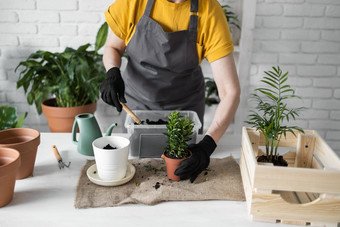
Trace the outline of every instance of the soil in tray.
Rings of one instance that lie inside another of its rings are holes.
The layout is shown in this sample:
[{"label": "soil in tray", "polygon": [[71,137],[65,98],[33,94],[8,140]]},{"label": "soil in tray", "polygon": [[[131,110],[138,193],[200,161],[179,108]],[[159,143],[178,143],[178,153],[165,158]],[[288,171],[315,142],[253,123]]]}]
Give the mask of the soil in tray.
[{"label": "soil in tray", "polygon": [[[152,121],[148,119],[144,120],[146,121],[142,120],[140,124],[145,125],[163,125],[167,124],[167,121],[160,119],[156,121]],[[133,124],[137,125],[137,123],[135,123]]]},{"label": "soil in tray", "polygon": [[279,156],[278,159],[272,161],[272,162],[267,159],[267,156],[263,155],[262,155],[260,156],[259,156],[257,160],[258,162],[262,162],[273,163],[274,166],[288,166],[288,165],[287,161],[283,159],[283,156]]}]

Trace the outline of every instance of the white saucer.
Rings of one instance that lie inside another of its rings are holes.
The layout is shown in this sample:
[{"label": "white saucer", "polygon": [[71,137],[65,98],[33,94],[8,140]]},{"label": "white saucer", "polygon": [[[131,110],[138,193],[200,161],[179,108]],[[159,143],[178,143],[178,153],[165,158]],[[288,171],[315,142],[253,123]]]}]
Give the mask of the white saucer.
[{"label": "white saucer", "polygon": [[127,169],[125,177],[123,179],[110,181],[105,181],[100,178],[98,174],[96,164],[94,164],[88,168],[87,173],[87,175],[90,181],[98,185],[105,186],[116,186],[124,184],[128,182],[132,179],[135,174],[136,170],[134,166],[130,163],[128,161],[127,168]]}]

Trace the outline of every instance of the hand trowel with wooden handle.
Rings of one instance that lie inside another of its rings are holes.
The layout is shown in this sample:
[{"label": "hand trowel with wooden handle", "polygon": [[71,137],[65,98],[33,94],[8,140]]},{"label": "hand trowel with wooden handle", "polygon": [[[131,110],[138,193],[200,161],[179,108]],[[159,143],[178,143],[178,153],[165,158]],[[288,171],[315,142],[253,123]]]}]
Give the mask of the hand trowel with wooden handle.
[{"label": "hand trowel with wooden handle", "polygon": [[141,124],[141,120],[137,117],[125,103],[120,102],[120,103],[125,111],[127,112],[127,115],[128,113],[131,117],[138,125]]}]

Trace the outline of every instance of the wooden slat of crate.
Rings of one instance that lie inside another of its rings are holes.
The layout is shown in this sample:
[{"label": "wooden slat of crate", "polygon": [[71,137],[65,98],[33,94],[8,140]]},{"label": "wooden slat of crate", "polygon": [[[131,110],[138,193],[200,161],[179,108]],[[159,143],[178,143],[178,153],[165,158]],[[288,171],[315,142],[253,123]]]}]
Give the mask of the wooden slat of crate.
[{"label": "wooden slat of crate", "polygon": [[257,165],[257,163],[255,155],[252,149],[252,145],[248,135],[248,132],[244,126],[242,136],[242,145],[243,151],[245,154],[244,158],[247,165],[248,175],[249,173],[251,185],[255,184],[254,183],[254,180],[255,168]]},{"label": "wooden slat of crate", "polygon": [[314,221],[335,222],[340,221],[340,199],[328,198],[320,198],[308,204],[297,204],[289,203],[282,199],[281,194],[271,194],[260,192],[262,191],[256,192],[251,186],[247,169],[245,165],[244,151],[241,151],[240,167],[247,200],[248,207],[252,216],[253,214],[254,220],[293,220],[297,222],[310,222]]},{"label": "wooden slat of crate", "polygon": [[332,150],[326,142],[315,132],[316,135],[315,148],[314,152],[315,154],[319,159],[322,163],[325,168],[328,168],[340,170],[340,160],[336,153]]},{"label": "wooden slat of crate", "polygon": [[297,145],[296,158],[295,163],[295,167],[310,168],[311,168],[312,164],[314,148],[315,148],[315,142],[316,138],[314,134],[306,134],[308,133],[303,134],[299,133],[298,136]]},{"label": "wooden slat of crate", "polygon": [[251,186],[251,180],[250,182],[249,172],[245,161],[244,152],[243,148],[241,148],[240,161],[240,166],[242,178],[243,185],[247,203],[248,210],[250,214],[250,212],[252,197],[253,190]]},{"label": "wooden slat of crate", "polygon": [[254,182],[253,187],[257,188],[273,190],[296,191],[308,192],[325,193],[340,193],[340,172],[333,170],[324,170],[288,167],[270,166],[263,166],[257,165],[255,169]]}]

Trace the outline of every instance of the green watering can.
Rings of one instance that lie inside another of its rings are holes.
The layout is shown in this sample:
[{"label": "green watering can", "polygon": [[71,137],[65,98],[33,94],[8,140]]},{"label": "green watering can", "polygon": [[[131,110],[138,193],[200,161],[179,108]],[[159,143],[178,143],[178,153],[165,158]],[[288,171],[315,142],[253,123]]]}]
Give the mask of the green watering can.
[{"label": "green watering can", "polygon": [[[89,113],[83,113],[76,116],[75,119],[72,130],[72,139],[73,143],[77,145],[77,151],[81,154],[88,156],[94,156],[92,145],[92,142],[96,139],[100,137],[102,137],[102,133],[94,115]],[[113,128],[118,125],[114,122],[108,129],[105,135],[107,136],[111,135]],[[78,126],[79,128],[79,139],[77,140],[76,136]]]}]

